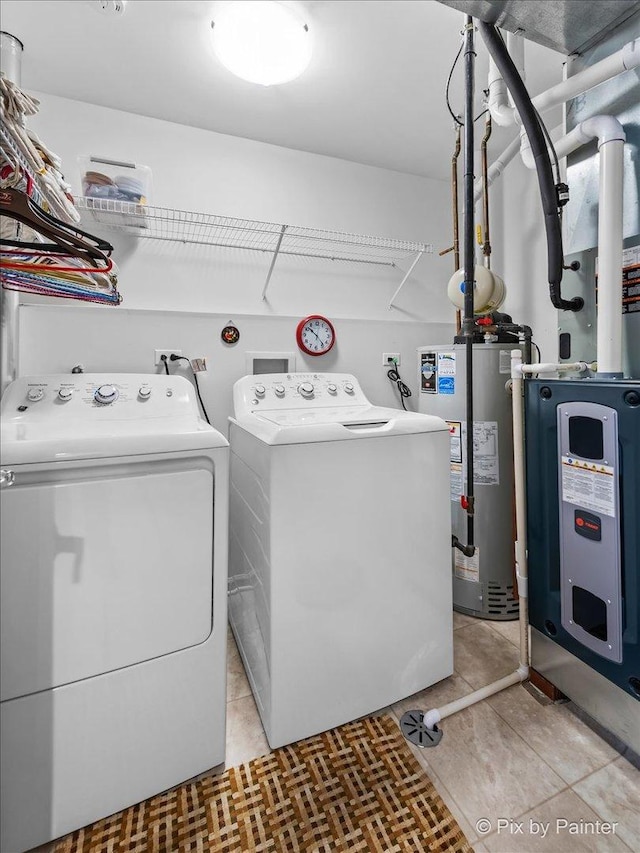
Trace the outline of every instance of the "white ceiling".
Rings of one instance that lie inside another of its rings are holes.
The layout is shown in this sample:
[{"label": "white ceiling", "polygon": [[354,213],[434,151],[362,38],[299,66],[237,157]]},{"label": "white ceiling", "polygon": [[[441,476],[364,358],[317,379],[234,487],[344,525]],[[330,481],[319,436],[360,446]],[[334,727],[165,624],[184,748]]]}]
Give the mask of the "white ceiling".
[{"label": "white ceiling", "polygon": [[[216,0],[129,0],[125,15],[111,17],[95,11],[88,0],[2,0],[2,28],[24,41],[23,87],[206,129],[428,177],[447,179],[453,140],[452,122],[445,107],[444,92],[448,72],[459,46],[463,15],[433,0],[307,0],[298,4],[303,10],[314,38],[314,54],[310,66],[301,79],[267,89],[235,78],[213,57],[209,36]],[[533,95],[561,79],[562,55],[527,42],[527,84]],[[487,56],[478,36],[477,99],[480,110],[481,90],[486,84]],[[463,106],[462,68],[459,63],[452,86],[452,101],[456,112]],[[497,154],[514,133],[497,128],[490,148]]]}]

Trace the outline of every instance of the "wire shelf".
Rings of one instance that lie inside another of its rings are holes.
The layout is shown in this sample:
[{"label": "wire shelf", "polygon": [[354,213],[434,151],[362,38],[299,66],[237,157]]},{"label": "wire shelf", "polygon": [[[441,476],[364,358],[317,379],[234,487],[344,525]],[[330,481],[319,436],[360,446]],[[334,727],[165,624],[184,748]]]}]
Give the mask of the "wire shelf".
[{"label": "wire shelf", "polygon": [[284,255],[396,267],[401,260],[414,261],[393,298],[392,302],[420,257],[434,252],[431,244],[309,228],[143,205],[130,202],[83,197],[75,197],[77,209],[101,224],[131,233],[143,238],[265,252],[273,255],[262,295],[264,300],[277,256]]},{"label": "wire shelf", "polygon": [[323,230],[143,205],[128,202],[80,197],[75,199],[78,210],[89,212],[95,220],[111,227],[125,230],[148,238],[261,251],[274,253],[282,236],[279,253],[327,259],[390,265],[419,253],[430,253],[434,249],[428,244]]}]

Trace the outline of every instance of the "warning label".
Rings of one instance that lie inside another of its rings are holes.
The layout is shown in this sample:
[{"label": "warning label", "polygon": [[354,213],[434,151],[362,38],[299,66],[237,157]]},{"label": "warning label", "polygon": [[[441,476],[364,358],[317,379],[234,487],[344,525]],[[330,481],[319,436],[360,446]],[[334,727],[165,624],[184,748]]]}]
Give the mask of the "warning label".
[{"label": "warning label", "polygon": [[458,503],[463,492],[463,467],[461,463],[452,462],[450,466],[450,500],[454,502]]},{"label": "warning label", "polygon": [[[629,314],[640,313],[640,246],[624,249],[622,259],[622,314]],[[598,259],[596,259],[596,305],[597,299]]]},{"label": "warning label", "polygon": [[[474,421],[474,485],[499,485],[498,429],[498,422]],[[466,425],[462,425],[463,441],[466,437]]]},{"label": "warning label", "polygon": [[622,275],[623,279],[622,286],[622,314],[640,312],[640,264],[623,268]]},{"label": "warning label", "polygon": [[466,580],[475,581],[479,581],[479,548],[477,548],[473,557],[467,557],[455,548],[455,562],[454,569],[455,577]]},{"label": "warning label", "polygon": [[462,446],[461,442],[462,434],[462,425],[460,421],[446,421],[449,428],[450,442],[450,461],[456,463],[462,463]]},{"label": "warning label", "polygon": [[562,500],[573,505],[612,517],[616,515],[615,494],[615,480],[613,467],[596,463],[589,462],[562,455]]}]

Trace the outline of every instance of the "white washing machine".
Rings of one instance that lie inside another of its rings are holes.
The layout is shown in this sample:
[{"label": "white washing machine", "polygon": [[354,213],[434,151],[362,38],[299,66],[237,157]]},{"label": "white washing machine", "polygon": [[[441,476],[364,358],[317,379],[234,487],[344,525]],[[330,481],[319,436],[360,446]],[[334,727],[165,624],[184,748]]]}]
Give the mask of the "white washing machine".
[{"label": "white washing machine", "polygon": [[225,755],[228,484],[228,442],[199,417],[192,385],[185,378],[170,376],[68,374],[24,377],[11,384],[2,397],[1,582],[1,851],[12,853],[40,844],[122,809],[222,763]]},{"label": "white washing machine", "polygon": [[449,676],[453,670],[452,634],[451,529],[449,502],[449,434],[445,422],[437,417],[372,406],[351,374],[301,374],[245,376],[234,387],[235,418],[231,418],[230,551],[230,620],[270,745],[275,748],[371,713]]}]

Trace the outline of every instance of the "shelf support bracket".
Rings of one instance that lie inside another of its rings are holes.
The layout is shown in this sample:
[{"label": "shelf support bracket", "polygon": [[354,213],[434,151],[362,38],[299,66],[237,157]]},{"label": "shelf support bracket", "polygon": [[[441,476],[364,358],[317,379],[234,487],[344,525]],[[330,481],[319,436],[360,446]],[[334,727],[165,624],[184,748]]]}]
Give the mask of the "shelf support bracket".
[{"label": "shelf support bracket", "polygon": [[424,249],[418,252],[418,253],[410,267],[403,278],[400,284],[392,296],[388,306],[388,310],[391,310],[398,295],[402,289],[420,259],[424,253]]},{"label": "shelf support bracket", "polygon": [[277,242],[263,288],[262,295],[262,300],[266,300],[266,294],[275,265],[287,227],[287,225],[283,225]]}]

